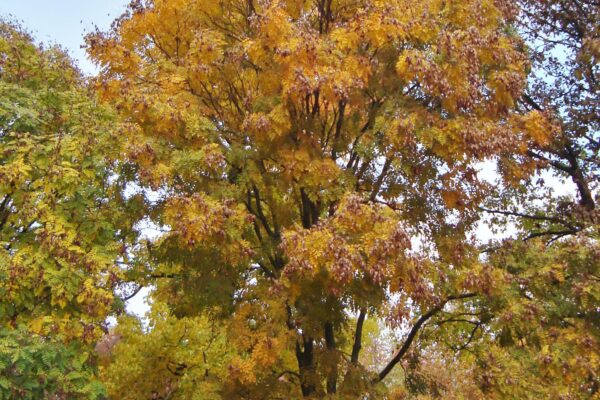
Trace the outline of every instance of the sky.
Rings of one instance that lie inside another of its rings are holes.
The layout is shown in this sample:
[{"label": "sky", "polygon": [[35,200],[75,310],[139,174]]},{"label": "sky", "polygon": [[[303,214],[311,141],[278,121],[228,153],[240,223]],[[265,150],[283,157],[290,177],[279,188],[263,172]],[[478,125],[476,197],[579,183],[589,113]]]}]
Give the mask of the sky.
[{"label": "sky", "polygon": [[87,74],[94,74],[97,70],[93,63],[87,59],[85,52],[81,47],[85,33],[93,30],[96,25],[103,30],[108,29],[112,21],[123,13],[130,0],[0,0],[0,16],[18,20],[29,31],[33,34],[37,41],[47,44],[59,44],[68,50],[71,56],[76,60],[79,67]]}]

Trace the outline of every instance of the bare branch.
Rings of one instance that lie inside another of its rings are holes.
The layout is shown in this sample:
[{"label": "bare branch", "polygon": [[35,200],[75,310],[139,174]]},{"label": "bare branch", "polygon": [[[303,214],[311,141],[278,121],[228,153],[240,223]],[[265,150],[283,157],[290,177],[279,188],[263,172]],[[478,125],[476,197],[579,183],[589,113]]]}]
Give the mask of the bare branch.
[{"label": "bare branch", "polygon": [[126,296],[121,298],[123,302],[124,301],[127,301],[131,299],[137,295],[141,290],[144,286],[143,285],[139,285],[132,293]]},{"label": "bare branch", "polygon": [[464,299],[477,296],[477,293],[468,293],[459,295],[450,296],[435,307],[431,309],[426,313],[421,316],[413,326],[403,344],[397,351],[393,357],[382,371],[378,375],[374,382],[375,383],[382,381],[402,359],[407,352],[422,326],[433,316],[437,313],[442,310],[446,303],[452,300]]},{"label": "bare branch", "polygon": [[479,210],[484,212],[503,215],[508,216],[513,216],[518,217],[535,220],[542,220],[560,223],[565,225],[569,225],[568,222],[557,217],[538,215],[534,215],[517,212],[509,211],[497,210],[489,209],[482,207],[478,207]]}]

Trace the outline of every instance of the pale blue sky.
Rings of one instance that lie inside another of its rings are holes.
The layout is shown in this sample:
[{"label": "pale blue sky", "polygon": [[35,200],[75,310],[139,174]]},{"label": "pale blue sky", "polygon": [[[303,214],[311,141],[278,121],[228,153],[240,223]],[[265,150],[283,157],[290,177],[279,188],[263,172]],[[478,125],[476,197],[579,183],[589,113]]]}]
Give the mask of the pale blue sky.
[{"label": "pale blue sky", "polygon": [[38,41],[46,43],[57,43],[68,49],[70,54],[76,59],[79,66],[85,73],[90,74],[96,72],[93,64],[86,58],[85,51],[79,47],[83,44],[83,35],[87,32],[93,30],[95,25],[103,29],[107,29],[113,20],[122,14],[130,0],[0,0],[0,16],[6,17],[10,16],[19,21],[32,33]]}]

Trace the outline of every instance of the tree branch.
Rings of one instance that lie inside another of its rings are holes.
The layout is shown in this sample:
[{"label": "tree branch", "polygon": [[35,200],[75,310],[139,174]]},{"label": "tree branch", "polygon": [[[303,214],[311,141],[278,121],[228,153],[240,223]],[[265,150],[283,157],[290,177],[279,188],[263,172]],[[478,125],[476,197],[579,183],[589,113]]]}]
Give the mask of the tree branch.
[{"label": "tree branch", "polygon": [[345,100],[339,100],[339,114],[338,119],[336,124],[336,128],[332,145],[331,159],[336,160],[337,156],[336,145],[337,147],[338,140],[341,135],[344,119],[346,104]]},{"label": "tree branch", "polygon": [[529,219],[554,222],[562,224],[571,228],[575,228],[571,224],[564,220],[557,217],[527,214],[518,212],[498,210],[489,209],[482,207],[478,207],[479,210],[484,212],[503,215],[508,216],[512,216]]},{"label": "tree branch", "polygon": [[527,94],[523,94],[522,98],[527,104],[533,108],[538,111],[543,111],[542,107],[538,105],[536,101],[529,95]]},{"label": "tree branch", "polygon": [[7,221],[10,214],[10,213],[7,208],[6,210],[5,210],[10,199],[10,195],[6,194],[8,195],[5,195],[1,204],[0,205],[0,215],[2,215],[2,217],[0,221],[0,230],[3,229],[3,228]]},{"label": "tree branch", "polygon": [[357,365],[359,358],[359,354],[362,347],[362,333],[364,322],[366,315],[365,309],[361,309],[359,315],[357,322],[356,327],[354,338],[354,343],[352,348],[351,361],[352,364]]},{"label": "tree branch", "polygon": [[370,201],[374,201],[379,193],[384,180],[387,175],[392,162],[392,158],[387,158],[382,169],[382,170],[375,183],[372,191],[370,197]]},{"label": "tree branch", "polygon": [[131,299],[137,295],[141,290],[144,286],[143,285],[139,285],[132,293],[126,296],[121,298],[121,300],[125,302]]},{"label": "tree branch", "polygon": [[558,231],[556,230],[552,230],[540,232],[536,232],[532,233],[522,240],[527,241],[537,237],[548,236],[552,235],[557,237],[554,239],[557,239],[564,236],[569,235],[575,234],[581,231],[581,229],[579,228],[573,228],[575,229],[563,230]]},{"label": "tree branch", "polygon": [[389,362],[378,375],[374,382],[375,383],[382,381],[402,359],[407,352],[422,326],[433,316],[437,313],[442,310],[446,303],[452,300],[464,299],[474,297],[478,294],[475,293],[460,294],[462,295],[449,296],[446,300],[442,301],[439,305],[431,309],[426,313],[421,316],[413,326],[403,344],[397,351]]},{"label": "tree branch", "polygon": [[552,166],[557,169],[567,173],[567,174],[571,175],[573,171],[571,167],[567,165],[554,160],[550,160],[550,159],[542,155],[536,153],[531,150],[528,150],[527,153],[529,156],[549,163]]},{"label": "tree branch", "polygon": [[474,325],[474,326],[467,341],[462,345],[456,349],[454,350],[457,352],[461,351],[467,348],[474,338],[476,332],[481,325],[481,322],[477,322],[475,323],[471,321],[468,322],[475,324]]},{"label": "tree branch", "polygon": [[268,223],[268,221],[263,211],[261,203],[260,194],[258,189],[256,185],[253,184],[253,191],[255,199],[256,209],[256,216],[258,217],[266,231],[269,236],[274,237],[274,234],[270,227]]}]

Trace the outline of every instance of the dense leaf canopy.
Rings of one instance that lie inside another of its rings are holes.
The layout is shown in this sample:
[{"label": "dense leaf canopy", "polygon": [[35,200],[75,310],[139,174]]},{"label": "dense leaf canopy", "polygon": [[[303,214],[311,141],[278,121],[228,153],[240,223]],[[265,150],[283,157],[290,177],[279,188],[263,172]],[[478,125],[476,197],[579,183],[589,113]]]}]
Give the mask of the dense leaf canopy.
[{"label": "dense leaf canopy", "polygon": [[[109,399],[278,399],[282,398],[455,399],[586,399],[600,396],[600,253],[596,212],[598,164],[597,87],[598,25],[593,6],[584,1],[436,0],[155,0],[134,1],[108,32],[98,31],[86,36],[88,51],[101,70],[87,85],[58,49],[37,49],[26,35],[7,24],[1,37],[0,180],[0,275],[0,317],[6,328],[0,347],[0,367],[9,372],[0,385],[14,396],[44,393],[103,396],[93,377],[101,379]],[[79,386],[48,373],[45,386],[19,389],[20,381],[50,362],[78,371]],[[151,310],[144,320],[123,313],[122,301],[143,287],[151,288]],[[513,239],[483,244],[475,232],[485,220],[496,230],[517,229]],[[554,173],[569,179],[577,190],[577,199],[555,194],[542,178]],[[34,333],[22,366],[3,365],[4,360],[28,331]],[[116,325],[98,340],[108,315],[118,316]],[[497,170],[494,186],[481,173],[482,165]],[[67,362],[49,357],[58,345]],[[562,60],[544,53],[567,48]],[[86,355],[95,342],[96,358]]]},{"label": "dense leaf canopy", "polygon": [[95,101],[68,56],[58,47],[43,49],[34,45],[31,38],[15,24],[0,21],[0,324],[0,398],[49,398],[56,395],[77,398],[98,397],[101,393],[97,383],[89,386],[94,374],[85,363],[90,345],[102,335],[106,319],[113,306],[113,293],[123,273],[115,264],[127,237],[135,233],[126,229],[117,231],[130,216],[123,207],[118,186],[108,183],[115,170],[111,162],[119,142],[112,129],[114,121],[111,111]]}]

